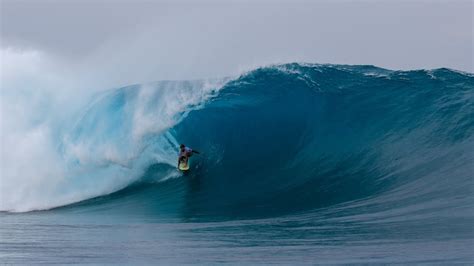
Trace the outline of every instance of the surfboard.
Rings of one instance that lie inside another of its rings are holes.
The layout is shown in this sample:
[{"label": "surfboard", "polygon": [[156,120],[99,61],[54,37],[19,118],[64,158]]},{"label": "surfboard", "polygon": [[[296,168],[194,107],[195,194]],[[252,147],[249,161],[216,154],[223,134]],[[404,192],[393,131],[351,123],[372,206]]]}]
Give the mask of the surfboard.
[{"label": "surfboard", "polygon": [[189,169],[189,163],[190,162],[186,163],[183,162],[179,164],[179,170],[184,171],[190,170]]}]

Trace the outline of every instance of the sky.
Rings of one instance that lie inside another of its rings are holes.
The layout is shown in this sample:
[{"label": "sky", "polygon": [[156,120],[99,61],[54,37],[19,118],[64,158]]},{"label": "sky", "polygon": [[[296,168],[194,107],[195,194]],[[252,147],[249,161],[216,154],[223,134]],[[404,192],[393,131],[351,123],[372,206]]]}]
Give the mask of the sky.
[{"label": "sky", "polygon": [[290,62],[349,64],[369,64],[391,69],[428,69],[446,67],[473,73],[473,20],[474,6],[473,1],[293,1],[140,1],[86,0],[82,1],[66,0],[0,0],[1,24],[1,79],[3,86],[15,86],[23,83],[25,78],[31,82],[64,84],[80,86],[118,86],[167,79],[186,79],[211,78],[235,75],[259,66]]}]

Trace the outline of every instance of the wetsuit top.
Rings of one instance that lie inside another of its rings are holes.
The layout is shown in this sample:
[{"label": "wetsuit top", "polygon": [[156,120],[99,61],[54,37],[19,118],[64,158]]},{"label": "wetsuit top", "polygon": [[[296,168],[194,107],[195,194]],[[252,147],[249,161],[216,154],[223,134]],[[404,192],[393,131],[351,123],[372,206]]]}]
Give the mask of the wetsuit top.
[{"label": "wetsuit top", "polygon": [[185,147],[184,151],[181,151],[180,149],[179,157],[185,156],[188,157],[191,153],[192,155],[192,149],[187,147]]}]

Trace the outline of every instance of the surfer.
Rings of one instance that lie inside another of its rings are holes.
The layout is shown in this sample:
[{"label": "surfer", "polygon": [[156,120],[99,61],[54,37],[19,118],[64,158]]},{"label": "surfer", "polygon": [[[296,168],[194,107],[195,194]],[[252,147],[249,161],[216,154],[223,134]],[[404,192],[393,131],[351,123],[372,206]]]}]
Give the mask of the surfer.
[{"label": "surfer", "polygon": [[186,165],[188,164],[189,156],[190,158],[193,154],[194,153],[199,154],[199,152],[188,147],[187,148],[184,144],[180,144],[180,149],[178,161],[178,168],[179,168],[181,163],[183,163]]}]

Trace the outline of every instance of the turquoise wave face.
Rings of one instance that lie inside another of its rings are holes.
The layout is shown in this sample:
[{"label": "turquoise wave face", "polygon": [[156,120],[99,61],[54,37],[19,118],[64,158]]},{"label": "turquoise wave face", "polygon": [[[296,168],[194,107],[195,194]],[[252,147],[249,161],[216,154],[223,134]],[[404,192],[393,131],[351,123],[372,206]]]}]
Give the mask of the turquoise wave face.
[{"label": "turquoise wave face", "polygon": [[201,151],[203,155],[195,158],[190,177],[199,183],[188,196],[188,216],[245,217],[277,216],[326,208],[339,204],[370,202],[370,206],[385,209],[395,206],[405,207],[437,201],[446,201],[453,206],[472,208],[472,182],[474,135],[474,80],[472,76],[444,69],[429,71],[390,71],[369,66],[289,65],[258,69],[227,84],[213,100],[208,102],[204,108],[192,112],[180,123],[171,130],[176,139]]},{"label": "turquoise wave face", "polygon": [[[174,218],[189,220],[228,220],[261,218],[305,214],[338,213],[342,208],[354,214],[382,213],[386,211],[415,209],[419,206],[428,206],[430,215],[442,215],[441,210],[452,208],[456,215],[461,213],[470,214],[473,208],[472,178],[474,155],[474,79],[473,75],[445,69],[412,71],[392,71],[369,66],[359,66],[287,64],[257,69],[225,83],[220,87],[202,81],[162,82],[144,87],[138,85],[109,91],[100,95],[80,113],[71,127],[60,134],[62,142],[57,146],[68,174],[65,184],[56,187],[54,206],[69,205],[57,211],[103,212],[131,217],[147,217],[151,219]],[[202,153],[191,158],[191,170],[185,176],[175,169],[178,143],[184,143]]]},{"label": "turquoise wave face", "polygon": [[[348,208],[352,214],[383,213],[387,211],[418,209],[416,206],[426,206],[430,215],[445,215],[440,211],[455,207],[456,214],[473,212],[472,178],[474,155],[474,79],[472,75],[444,69],[428,71],[391,71],[369,66],[312,65],[290,64],[258,69],[229,82],[198,108],[194,107],[181,114],[176,124],[169,129],[158,134],[148,135],[142,157],[151,158],[150,154],[166,154],[167,160],[145,160],[148,164],[138,164],[143,170],[138,181],[117,193],[72,206],[90,211],[99,209],[113,213],[151,217],[176,217],[187,220],[228,220],[339,212]],[[202,153],[191,158],[191,169],[188,174],[163,181],[163,177],[176,176],[175,159],[178,143],[184,143]],[[120,95],[134,92],[133,87],[121,91]],[[415,211],[409,213],[405,218],[416,215]],[[128,104],[117,104],[122,107]]]}]

